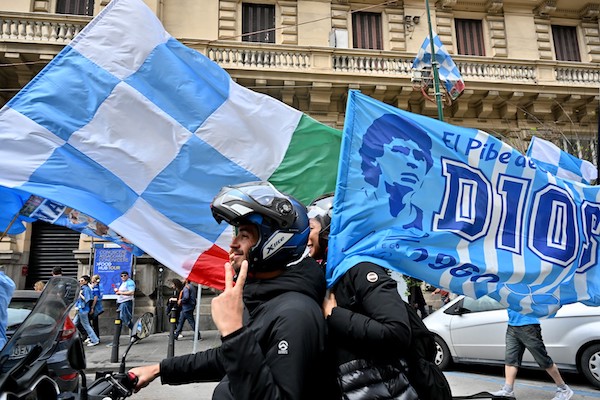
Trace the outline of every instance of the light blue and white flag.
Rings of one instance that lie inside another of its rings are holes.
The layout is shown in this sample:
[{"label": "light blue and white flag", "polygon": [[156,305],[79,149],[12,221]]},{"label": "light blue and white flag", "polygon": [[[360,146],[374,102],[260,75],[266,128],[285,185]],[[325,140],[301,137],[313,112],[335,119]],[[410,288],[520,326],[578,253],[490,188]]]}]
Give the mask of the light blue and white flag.
[{"label": "light blue and white flag", "polygon": [[[445,90],[453,101],[461,94],[465,87],[465,85],[459,70],[452,58],[445,48],[438,35],[433,33],[434,40],[435,58],[438,64],[438,72],[440,80],[444,83]],[[431,47],[430,37],[427,36],[417,54],[412,67],[414,71],[423,71],[427,69],[431,71],[432,66]]]},{"label": "light blue and white flag", "polygon": [[128,239],[162,264],[193,281],[214,287],[224,287],[224,264],[228,259],[231,230],[226,224],[216,224],[209,205],[222,186],[251,181],[270,180],[281,190],[306,201],[334,187],[336,168],[327,168],[332,161],[337,164],[341,139],[340,132],[322,124],[270,96],[259,94],[236,84],[223,69],[203,55],[183,45],[168,34],[152,11],[140,0],[112,0],[33,80],[0,110],[0,186],[45,198],[63,206],[67,206],[105,224],[99,232],[105,237],[112,231]]},{"label": "light blue and white flag", "polygon": [[600,233],[600,188],[558,178],[536,168],[534,162],[506,144],[482,131],[454,126],[437,120],[403,111],[370,98],[356,91],[351,91],[348,100],[329,245],[327,271],[328,285],[332,285],[351,267],[362,261],[370,261],[457,293],[478,297],[488,294],[516,311],[537,316],[551,315],[563,304],[580,301],[592,305],[600,305],[600,277],[598,267],[598,241]]},{"label": "light blue and white flag", "polygon": [[597,168],[591,162],[580,159],[562,150],[553,143],[534,136],[531,140],[527,152],[527,156],[533,160],[539,168],[544,170],[558,177],[588,184],[597,179]]}]

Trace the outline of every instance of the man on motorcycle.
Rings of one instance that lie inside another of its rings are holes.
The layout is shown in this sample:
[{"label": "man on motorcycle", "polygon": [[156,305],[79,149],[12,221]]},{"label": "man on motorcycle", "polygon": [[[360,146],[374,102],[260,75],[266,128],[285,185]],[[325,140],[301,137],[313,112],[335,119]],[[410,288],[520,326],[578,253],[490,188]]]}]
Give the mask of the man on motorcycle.
[{"label": "man on motorcycle", "polygon": [[306,246],[309,230],[306,208],[294,199],[279,192],[266,181],[223,187],[211,204],[213,216],[218,222],[225,221],[236,228],[230,247],[230,262],[225,264],[225,291],[212,301],[212,317],[222,336],[222,346],[199,353],[165,359],[159,364],[135,368],[130,371],[138,377],[137,391],[160,375],[162,384],[176,384],[206,381],[220,381],[213,394],[213,399],[308,399],[323,398],[323,383],[335,384],[335,381],[324,381],[328,376],[322,372],[325,340],[325,325],[320,306],[325,293],[325,279],[319,265],[311,258],[302,258]]}]

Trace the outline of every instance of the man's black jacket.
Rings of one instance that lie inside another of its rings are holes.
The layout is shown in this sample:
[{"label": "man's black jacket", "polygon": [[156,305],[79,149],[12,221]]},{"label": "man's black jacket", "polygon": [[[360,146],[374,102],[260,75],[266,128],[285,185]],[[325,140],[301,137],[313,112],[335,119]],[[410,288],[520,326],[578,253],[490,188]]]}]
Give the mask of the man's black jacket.
[{"label": "man's black jacket", "polygon": [[321,392],[326,377],[322,370],[325,344],[325,323],[320,306],[325,292],[325,282],[322,270],[312,258],[306,258],[296,265],[288,267],[284,273],[272,279],[262,280],[248,278],[244,288],[244,301],[246,308],[244,319],[244,328],[224,338],[221,347],[190,355],[186,355],[163,360],[160,366],[162,384],[176,384],[207,381],[221,381],[213,393],[213,399],[261,399],[323,399]]}]

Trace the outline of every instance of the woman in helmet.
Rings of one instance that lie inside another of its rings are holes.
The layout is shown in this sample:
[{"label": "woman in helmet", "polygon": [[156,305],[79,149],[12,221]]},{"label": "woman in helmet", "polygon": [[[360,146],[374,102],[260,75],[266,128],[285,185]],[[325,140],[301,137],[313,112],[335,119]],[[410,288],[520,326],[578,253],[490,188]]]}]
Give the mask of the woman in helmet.
[{"label": "woman in helmet", "polygon": [[316,260],[323,266],[326,264],[331,218],[331,214],[333,206],[333,193],[329,193],[321,196],[313,201],[308,208],[310,232],[307,246],[309,250],[309,255]]},{"label": "woman in helmet", "polygon": [[[410,384],[405,373],[405,355],[408,350],[411,332],[409,319],[404,303],[397,290],[397,284],[387,273],[385,269],[376,264],[362,262],[347,271],[331,290],[328,296],[323,303],[323,313],[327,320],[330,352],[335,361],[342,398],[346,400],[375,398],[379,399],[416,400],[418,396],[415,390]],[[312,257],[323,260],[322,265],[326,264],[329,234],[333,207],[333,194],[327,194],[318,198],[308,206],[311,231],[308,246]]]},{"label": "woman in helmet", "polygon": [[[325,291],[324,273],[312,258],[302,258],[306,246],[309,230],[306,208],[294,199],[281,193],[267,182],[255,182],[246,184],[224,187],[210,205],[216,222],[224,221],[236,228],[230,247],[230,262],[226,264],[226,290],[212,301],[213,319],[222,336],[222,346],[202,352],[166,359],[157,365],[135,368],[130,371],[139,377],[138,390],[160,375],[162,383],[175,384],[203,381],[220,381],[213,394],[213,399],[305,399],[332,398],[323,393],[326,376],[322,370],[324,354],[325,324],[320,307]],[[233,285],[233,274],[238,275],[237,285]],[[329,385],[336,383],[332,378]],[[243,305],[247,310],[242,314]]]}]

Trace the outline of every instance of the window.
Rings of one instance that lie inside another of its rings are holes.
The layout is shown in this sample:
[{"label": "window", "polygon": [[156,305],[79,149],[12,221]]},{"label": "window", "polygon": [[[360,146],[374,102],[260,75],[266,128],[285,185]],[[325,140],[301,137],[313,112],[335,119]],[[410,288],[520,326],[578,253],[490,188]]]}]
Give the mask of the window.
[{"label": "window", "polygon": [[455,23],[457,42],[457,48],[458,54],[464,55],[485,56],[485,48],[483,40],[482,20],[459,19],[455,19]]},{"label": "window", "polygon": [[383,50],[383,46],[381,22],[381,15],[377,13],[356,12],[352,14],[353,38],[353,46],[354,48]]},{"label": "window", "polygon": [[93,16],[94,6],[94,0],[58,0],[57,4],[56,13],[61,14],[86,15],[89,16]]},{"label": "window", "polygon": [[249,42],[275,43],[275,9],[274,5],[251,4],[245,3],[242,6],[242,41]]},{"label": "window", "polygon": [[552,25],[552,30],[556,59],[560,61],[581,61],[579,51],[576,28],[571,26],[562,26]]},{"label": "window", "polygon": [[507,308],[495,300],[487,296],[484,296],[478,299],[473,299],[469,297],[465,296],[464,298],[463,307],[473,312],[480,312],[497,310],[502,309]]}]

